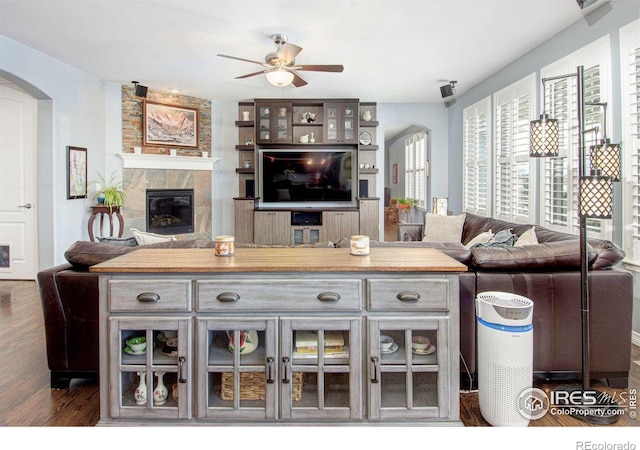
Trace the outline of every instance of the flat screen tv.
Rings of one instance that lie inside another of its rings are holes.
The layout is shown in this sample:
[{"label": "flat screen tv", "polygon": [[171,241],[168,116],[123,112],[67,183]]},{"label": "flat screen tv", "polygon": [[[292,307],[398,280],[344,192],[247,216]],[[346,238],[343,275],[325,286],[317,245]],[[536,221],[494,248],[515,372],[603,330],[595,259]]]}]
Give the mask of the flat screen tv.
[{"label": "flat screen tv", "polygon": [[265,207],[347,207],[355,205],[354,177],[356,176],[354,156],[354,151],[350,149],[324,149],[311,150],[289,149],[264,149],[259,151],[259,173],[260,177],[259,188],[260,204]]}]

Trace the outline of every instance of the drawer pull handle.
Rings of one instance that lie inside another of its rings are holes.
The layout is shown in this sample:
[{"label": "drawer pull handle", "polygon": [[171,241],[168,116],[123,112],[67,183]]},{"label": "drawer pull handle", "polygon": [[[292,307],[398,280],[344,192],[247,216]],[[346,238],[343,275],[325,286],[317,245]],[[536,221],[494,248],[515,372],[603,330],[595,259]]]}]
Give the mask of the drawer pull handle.
[{"label": "drawer pull handle", "polygon": [[417,302],[420,298],[420,294],[416,292],[401,292],[396,296],[398,300],[405,302]]},{"label": "drawer pull handle", "polygon": [[186,360],[186,357],[182,356],[181,355],[178,359],[179,363],[179,382],[182,383],[186,383],[187,381],[185,377],[184,376],[184,364]]},{"label": "drawer pull handle", "polygon": [[158,294],[150,292],[143,292],[145,293],[140,293],[137,297],[137,301],[144,303],[155,303],[159,301],[160,300],[160,296]]},{"label": "drawer pull handle", "polygon": [[378,357],[373,356],[372,358],[371,356],[371,361],[373,364],[373,378],[371,379],[371,383],[377,383],[379,382],[378,371]]},{"label": "drawer pull handle", "polygon": [[267,373],[266,382],[269,384],[273,384],[275,381],[273,377],[273,368],[274,358],[272,357],[268,357],[266,358],[267,362]]},{"label": "drawer pull handle", "polygon": [[224,292],[222,293],[221,293],[216,297],[218,301],[226,303],[232,303],[237,301],[240,299],[240,295],[236,293],[232,292]]},{"label": "drawer pull handle", "polygon": [[290,359],[289,357],[282,357],[283,367],[283,376],[282,383],[286,383],[286,384],[290,383],[290,379],[287,374],[287,370],[289,365]]},{"label": "drawer pull handle", "polygon": [[319,294],[318,293],[317,299],[324,302],[336,302],[341,298],[339,294],[335,292],[323,292]]}]

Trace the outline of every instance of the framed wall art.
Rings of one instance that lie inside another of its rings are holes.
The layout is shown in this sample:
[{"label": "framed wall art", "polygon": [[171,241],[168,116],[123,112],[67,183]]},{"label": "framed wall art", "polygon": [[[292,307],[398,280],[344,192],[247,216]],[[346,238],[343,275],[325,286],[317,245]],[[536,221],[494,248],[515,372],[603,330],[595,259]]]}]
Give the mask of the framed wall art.
[{"label": "framed wall art", "polygon": [[198,148],[198,109],[144,101],[143,106],[143,139],[144,145],[150,145]]},{"label": "framed wall art", "polygon": [[392,168],[392,183],[397,184],[399,181],[399,164],[397,163],[393,163]]},{"label": "framed wall art", "polygon": [[87,198],[87,149],[77,147],[67,146],[67,198],[70,199]]}]

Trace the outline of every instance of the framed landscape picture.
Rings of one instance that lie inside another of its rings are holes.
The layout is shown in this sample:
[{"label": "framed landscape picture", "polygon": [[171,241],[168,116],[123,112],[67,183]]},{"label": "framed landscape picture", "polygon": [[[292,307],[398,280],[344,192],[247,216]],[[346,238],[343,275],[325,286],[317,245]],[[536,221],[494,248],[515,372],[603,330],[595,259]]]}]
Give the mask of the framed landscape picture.
[{"label": "framed landscape picture", "polygon": [[144,145],[151,145],[198,148],[198,110],[194,108],[163,104],[145,101],[143,109],[143,137]]},{"label": "framed landscape picture", "polygon": [[77,147],[67,146],[67,198],[70,199],[87,198],[87,149]]}]

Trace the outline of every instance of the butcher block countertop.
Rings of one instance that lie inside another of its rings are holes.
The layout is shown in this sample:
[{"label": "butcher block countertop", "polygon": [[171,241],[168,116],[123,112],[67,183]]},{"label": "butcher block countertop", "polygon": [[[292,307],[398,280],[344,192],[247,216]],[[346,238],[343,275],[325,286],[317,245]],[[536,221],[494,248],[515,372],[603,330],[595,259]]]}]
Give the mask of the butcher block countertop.
[{"label": "butcher block countertop", "polygon": [[349,248],[299,248],[237,248],[233,256],[215,256],[215,250],[207,248],[171,249],[140,249],[90,267],[90,272],[105,273],[212,273],[273,272],[461,272],[468,271],[466,266],[436,249],[424,248],[371,248],[368,256],[351,256]]}]

